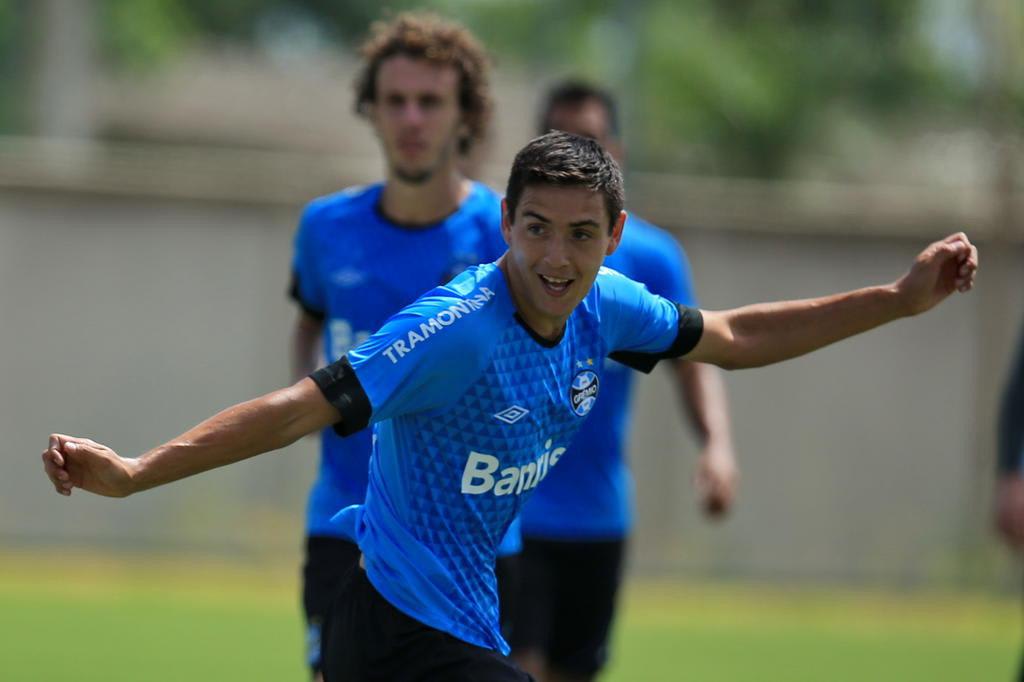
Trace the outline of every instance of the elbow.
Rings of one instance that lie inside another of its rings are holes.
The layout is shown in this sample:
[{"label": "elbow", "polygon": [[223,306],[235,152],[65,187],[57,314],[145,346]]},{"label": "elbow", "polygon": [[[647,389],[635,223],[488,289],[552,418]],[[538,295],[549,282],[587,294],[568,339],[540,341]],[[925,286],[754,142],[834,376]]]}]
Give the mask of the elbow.
[{"label": "elbow", "polygon": [[745,341],[744,337],[738,333],[736,328],[730,324],[727,334],[723,335],[725,343],[717,345],[718,352],[716,357],[712,362],[721,369],[729,371],[750,367],[750,357],[752,349]]},{"label": "elbow", "polygon": [[737,355],[724,358],[715,363],[718,367],[724,370],[730,371],[754,368],[762,366],[766,363],[757,363],[753,358],[737,354]]},{"label": "elbow", "polygon": [[743,368],[738,355],[734,353],[732,349],[728,347],[713,357],[707,358],[706,362],[723,370],[730,371]]},{"label": "elbow", "polygon": [[756,344],[750,342],[740,335],[733,335],[721,354],[713,363],[722,369],[729,371],[761,367],[771,363],[763,355]]},{"label": "elbow", "polygon": [[731,359],[725,359],[715,363],[720,369],[731,371],[747,368],[747,366],[742,364],[738,361],[730,358]]}]

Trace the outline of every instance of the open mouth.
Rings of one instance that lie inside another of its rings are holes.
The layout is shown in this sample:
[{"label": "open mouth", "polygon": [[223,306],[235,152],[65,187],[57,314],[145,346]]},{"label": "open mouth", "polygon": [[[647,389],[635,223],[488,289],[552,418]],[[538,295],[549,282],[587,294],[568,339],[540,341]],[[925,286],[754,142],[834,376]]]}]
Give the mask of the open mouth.
[{"label": "open mouth", "polygon": [[540,280],[544,289],[551,295],[556,297],[564,295],[574,280],[551,277],[541,274],[537,274]]}]

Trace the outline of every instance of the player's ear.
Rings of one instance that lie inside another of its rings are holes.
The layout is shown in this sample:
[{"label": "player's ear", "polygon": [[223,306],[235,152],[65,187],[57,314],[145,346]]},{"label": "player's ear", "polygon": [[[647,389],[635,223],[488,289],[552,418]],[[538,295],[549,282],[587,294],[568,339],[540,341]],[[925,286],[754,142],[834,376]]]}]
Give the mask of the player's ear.
[{"label": "player's ear", "polygon": [[627,218],[627,213],[621,210],[615,223],[612,227],[609,243],[606,251],[606,255],[612,255],[617,248],[621,240],[624,228],[624,224]]},{"label": "player's ear", "polygon": [[501,227],[502,235],[507,246],[510,245],[511,228],[511,217],[509,214],[507,201],[504,197],[501,201]]}]

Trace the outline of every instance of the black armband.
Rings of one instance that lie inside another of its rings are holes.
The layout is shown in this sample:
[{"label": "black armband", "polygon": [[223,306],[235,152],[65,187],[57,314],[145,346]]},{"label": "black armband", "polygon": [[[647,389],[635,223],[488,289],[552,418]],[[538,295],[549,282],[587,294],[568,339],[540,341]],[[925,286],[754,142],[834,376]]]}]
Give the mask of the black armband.
[{"label": "black armband", "polygon": [[347,357],[343,357],[337,361],[317,370],[310,375],[329,403],[338,410],[342,420],[334,425],[335,432],[344,437],[354,434],[367,426],[372,414],[372,406],[369,399]]},{"label": "black armband", "polygon": [[629,351],[616,351],[610,354],[610,358],[635,370],[645,373],[650,373],[659,361],[663,359],[682,357],[691,351],[698,343],[703,333],[703,316],[699,309],[676,304],[679,314],[678,329],[676,337],[671,346],[661,353],[648,353]]}]

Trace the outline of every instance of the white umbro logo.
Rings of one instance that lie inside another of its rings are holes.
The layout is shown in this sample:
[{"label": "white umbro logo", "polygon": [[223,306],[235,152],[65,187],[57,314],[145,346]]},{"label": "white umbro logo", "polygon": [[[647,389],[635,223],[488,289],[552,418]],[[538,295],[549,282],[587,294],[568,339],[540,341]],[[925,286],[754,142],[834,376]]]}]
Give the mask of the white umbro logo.
[{"label": "white umbro logo", "polygon": [[354,287],[363,283],[366,279],[366,273],[351,267],[344,267],[331,273],[331,279],[333,283],[341,287]]},{"label": "white umbro logo", "polygon": [[493,415],[497,419],[508,424],[513,424],[529,413],[528,409],[521,407],[517,405],[513,405]]}]

